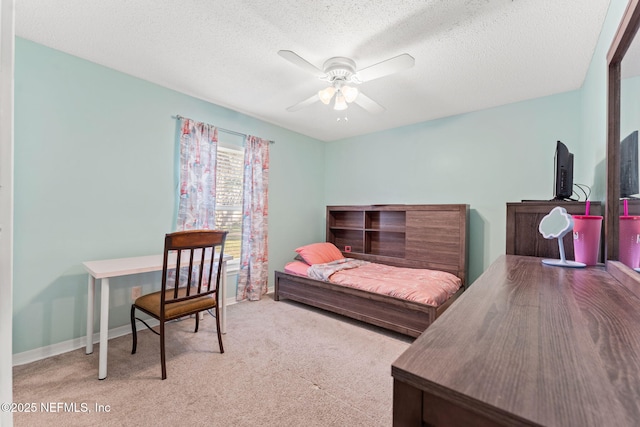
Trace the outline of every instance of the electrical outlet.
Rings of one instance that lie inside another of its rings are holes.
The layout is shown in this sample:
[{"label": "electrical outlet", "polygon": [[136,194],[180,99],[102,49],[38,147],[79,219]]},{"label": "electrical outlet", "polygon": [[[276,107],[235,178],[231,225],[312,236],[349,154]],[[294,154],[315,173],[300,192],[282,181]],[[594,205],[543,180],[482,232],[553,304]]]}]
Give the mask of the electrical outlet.
[{"label": "electrical outlet", "polygon": [[137,298],[141,296],[141,286],[136,286],[131,289],[131,296],[132,300],[136,300]]}]

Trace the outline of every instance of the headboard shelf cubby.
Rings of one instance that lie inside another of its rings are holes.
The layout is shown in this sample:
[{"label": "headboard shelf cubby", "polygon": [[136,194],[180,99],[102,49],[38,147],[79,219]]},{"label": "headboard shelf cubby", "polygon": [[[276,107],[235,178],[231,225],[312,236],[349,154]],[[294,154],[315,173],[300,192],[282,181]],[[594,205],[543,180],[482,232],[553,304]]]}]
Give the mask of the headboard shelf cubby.
[{"label": "headboard shelf cubby", "polygon": [[[455,204],[445,205],[416,205],[390,204],[388,205],[371,205],[327,206],[327,241],[332,243],[342,251],[345,256],[407,267],[444,269],[465,276],[467,272],[461,271],[456,266],[466,265],[466,260],[460,260],[461,253],[466,253],[466,249],[460,250],[461,246],[466,240],[467,225],[455,220],[460,217],[466,221],[468,217],[468,205]],[[437,247],[438,251],[430,251],[429,247]]]}]

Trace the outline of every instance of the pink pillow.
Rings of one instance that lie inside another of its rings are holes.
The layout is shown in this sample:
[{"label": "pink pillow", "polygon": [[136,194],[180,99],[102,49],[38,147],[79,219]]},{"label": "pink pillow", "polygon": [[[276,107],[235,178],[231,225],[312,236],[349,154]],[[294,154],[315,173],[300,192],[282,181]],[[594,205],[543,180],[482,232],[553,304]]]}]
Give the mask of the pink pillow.
[{"label": "pink pillow", "polygon": [[333,244],[328,242],[316,243],[300,247],[295,250],[304,260],[308,265],[318,264],[322,264],[342,259],[344,258],[340,250]]},{"label": "pink pillow", "polygon": [[311,266],[301,261],[293,261],[286,264],[284,268],[285,273],[287,273],[307,277],[307,271]]}]

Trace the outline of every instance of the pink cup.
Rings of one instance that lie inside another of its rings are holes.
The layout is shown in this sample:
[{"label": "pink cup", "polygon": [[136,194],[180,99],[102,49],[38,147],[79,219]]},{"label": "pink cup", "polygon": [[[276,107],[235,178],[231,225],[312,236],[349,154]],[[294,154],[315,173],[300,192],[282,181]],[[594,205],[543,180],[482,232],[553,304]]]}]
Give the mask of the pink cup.
[{"label": "pink cup", "polygon": [[619,260],[623,263],[631,268],[638,268],[640,263],[640,216],[620,216],[619,227]]},{"label": "pink cup", "polygon": [[587,265],[596,265],[598,260],[598,256],[600,244],[601,229],[603,217],[592,215],[573,215],[574,226],[573,231],[573,236],[575,261],[583,263]]}]

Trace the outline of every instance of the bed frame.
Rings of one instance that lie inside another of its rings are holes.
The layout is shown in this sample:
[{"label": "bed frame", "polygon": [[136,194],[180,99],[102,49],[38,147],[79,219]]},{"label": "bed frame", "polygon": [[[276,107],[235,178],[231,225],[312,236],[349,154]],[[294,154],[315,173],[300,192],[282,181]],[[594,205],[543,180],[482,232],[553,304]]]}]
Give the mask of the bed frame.
[{"label": "bed frame", "polygon": [[449,272],[459,277],[463,284],[459,291],[443,304],[436,307],[290,274],[279,271],[275,272],[275,300],[288,299],[296,301],[414,337],[419,336],[464,290],[467,284],[469,206],[462,204],[442,205],[385,205],[363,206],[327,206],[327,241],[333,243],[343,251],[344,256],[379,263],[403,267],[436,269]]}]

